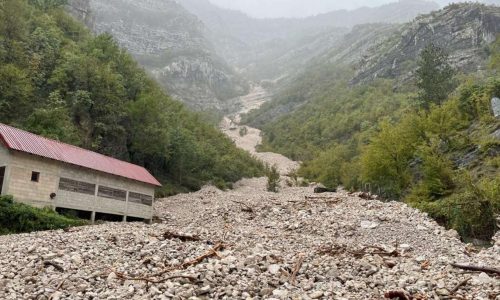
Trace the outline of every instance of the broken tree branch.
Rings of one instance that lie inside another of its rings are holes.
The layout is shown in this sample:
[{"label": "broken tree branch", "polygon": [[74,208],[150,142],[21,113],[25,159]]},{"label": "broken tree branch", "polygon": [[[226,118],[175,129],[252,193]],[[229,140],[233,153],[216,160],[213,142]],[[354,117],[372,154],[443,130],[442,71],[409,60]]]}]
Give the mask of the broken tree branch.
[{"label": "broken tree branch", "polygon": [[254,211],[252,207],[251,207],[247,204],[243,202],[232,200],[233,203],[239,204],[243,206],[242,211],[252,213],[254,213]]},{"label": "broken tree branch", "polygon": [[186,235],[173,232],[169,231],[168,231],[164,233],[163,236],[166,239],[174,239],[176,238],[184,242],[189,241],[199,241],[202,239],[198,236],[194,235]]},{"label": "broken tree branch", "polygon": [[[356,257],[361,257],[365,255],[378,255],[383,256],[396,257],[400,256],[399,250],[398,252],[397,249],[396,249],[392,251],[388,251],[385,249],[381,247],[375,246],[367,246],[362,249],[358,251],[348,251]],[[366,251],[370,249],[377,250],[375,251]]]},{"label": "broken tree branch", "polygon": [[470,265],[464,265],[453,263],[451,263],[451,266],[461,269],[469,271],[482,272],[493,274],[495,274],[498,276],[500,276],[500,269],[493,268],[487,267],[478,266]]},{"label": "broken tree branch", "polygon": [[165,278],[158,278],[169,272],[186,269],[189,267],[200,263],[207,258],[213,257],[215,256],[219,257],[217,251],[218,251],[224,248],[224,244],[221,241],[212,248],[202,255],[184,263],[169,267],[159,272],[153,274],[134,277],[130,277],[122,273],[114,272],[119,278],[127,280],[142,281],[153,283],[160,283],[171,279],[180,278],[184,278],[192,280],[196,280],[198,279],[192,276],[182,275],[177,275]]},{"label": "broken tree branch", "polygon": [[305,258],[305,254],[304,253],[300,253],[298,256],[298,258],[294,267],[291,274],[290,278],[290,282],[293,284],[295,284],[297,275],[301,268]]},{"label": "broken tree branch", "polygon": [[66,280],[67,279],[63,279],[58,286],[57,286],[55,290],[49,298],[49,300],[51,300],[55,298],[57,293],[61,288],[65,282]]},{"label": "broken tree branch", "polygon": [[117,277],[123,280],[140,281],[144,281],[150,283],[162,283],[169,280],[182,278],[183,279],[187,279],[193,282],[197,281],[198,279],[197,277],[188,275],[175,275],[164,278],[158,279],[154,279],[146,277],[129,277],[122,273],[116,272]]},{"label": "broken tree branch", "polygon": [[461,287],[467,284],[467,282],[471,280],[473,278],[471,277],[467,277],[467,278],[457,284],[450,292],[451,295],[455,294]]}]

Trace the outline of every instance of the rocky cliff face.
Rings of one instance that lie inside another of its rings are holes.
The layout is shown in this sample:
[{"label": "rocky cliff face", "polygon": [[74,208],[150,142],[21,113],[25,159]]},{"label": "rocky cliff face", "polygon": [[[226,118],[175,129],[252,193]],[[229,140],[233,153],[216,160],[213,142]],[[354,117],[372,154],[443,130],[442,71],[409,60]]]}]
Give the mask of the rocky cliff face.
[{"label": "rocky cliff face", "polygon": [[240,12],[223,9],[211,4],[208,0],[178,0],[181,5],[200,18],[208,26],[210,39],[216,41],[216,49],[225,59],[238,67],[251,78],[256,80],[277,78],[290,73],[297,73],[297,68],[304,65],[313,57],[334,47],[341,36],[351,28],[359,24],[376,23],[399,23],[408,22],[421,13],[427,13],[440,7],[432,1],[412,0],[404,0],[373,8],[364,7],[351,11],[341,10],[301,19],[254,19]]},{"label": "rocky cliff face", "polygon": [[[415,59],[423,48],[431,42],[444,48],[449,52],[452,64],[458,69],[465,72],[479,71],[484,65],[484,60],[487,56],[487,46],[492,43],[500,32],[500,7],[468,3],[470,4],[453,4],[439,11],[416,18],[413,22],[409,23],[383,41],[368,50],[365,54],[365,59],[361,61],[356,75],[353,82],[357,83],[371,80],[378,77],[391,78],[397,78],[403,81],[411,78],[416,66]],[[380,51],[381,47],[385,47],[387,51]]]},{"label": "rocky cliff face", "polygon": [[[96,33],[108,33],[114,36],[118,43],[134,55],[137,59],[165,88],[170,94],[197,110],[224,110],[232,104],[230,100],[245,93],[248,88],[246,84],[223,59],[216,55],[213,45],[204,36],[204,25],[197,17],[191,14],[173,0],[145,0],[141,1],[125,0],[71,0],[69,6],[72,13],[87,23]],[[90,11],[91,18],[86,12]]]}]

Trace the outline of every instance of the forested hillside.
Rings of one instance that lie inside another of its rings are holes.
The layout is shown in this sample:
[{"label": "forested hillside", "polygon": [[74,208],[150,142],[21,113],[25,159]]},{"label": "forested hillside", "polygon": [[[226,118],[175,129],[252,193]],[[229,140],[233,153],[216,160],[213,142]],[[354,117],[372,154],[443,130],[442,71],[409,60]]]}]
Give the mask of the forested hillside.
[{"label": "forested hillside", "polygon": [[263,166],[244,152],[236,148],[231,141],[212,126],[207,124],[201,116],[190,112],[181,104],[169,98],[160,88],[108,34],[95,36],[63,11],[64,0],[5,0],[0,3],[0,122],[19,127],[46,136],[142,165],[149,169],[165,184],[163,193],[185,190],[196,189],[209,181],[223,188],[244,176],[250,177],[262,174]]},{"label": "forested hillside", "polygon": [[248,83],[222,58],[216,52],[213,44],[206,36],[207,28],[197,17],[186,10],[180,4],[173,0],[138,1],[126,0],[70,0],[68,7],[72,14],[83,20],[92,31],[99,34],[108,33],[112,35],[120,46],[128,50],[134,57],[163,88],[173,97],[198,111],[224,111],[235,107],[231,99],[244,94],[248,91]]},{"label": "forested hillside", "polygon": [[[499,59],[500,55],[500,42],[488,43],[489,36],[500,33],[489,21],[499,15],[499,8],[472,4],[452,5],[432,15],[433,24],[445,25],[451,23],[456,35],[446,26],[434,27],[436,37],[449,33],[452,40],[445,44],[424,43],[414,44],[417,48],[416,55],[401,65],[412,74],[379,76],[376,70],[372,78],[354,85],[352,79],[363,66],[355,63],[336,64],[337,60],[324,58],[341,58],[336,51],[319,58],[318,63],[313,64],[276,95],[273,101],[247,116],[245,120],[262,128],[264,133],[263,151],[276,151],[304,163],[298,174],[332,187],[341,185],[352,190],[369,190],[386,198],[402,200],[425,211],[444,224],[457,230],[465,237],[489,238],[495,230],[495,215],[500,214],[500,120],[493,115],[491,99],[500,95]],[[483,11],[482,22],[476,29],[484,39],[466,43],[463,32],[465,24],[476,22],[477,11]],[[405,53],[394,50],[389,43],[397,34],[378,42],[381,57],[389,53]],[[426,35],[427,30],[417,30],[416,39]],[[426,23],[421,23],[417,28],[427,28]],[[396,49],[403,43],[395,42]],[[367,52],[373,53],[374,47]]]}]

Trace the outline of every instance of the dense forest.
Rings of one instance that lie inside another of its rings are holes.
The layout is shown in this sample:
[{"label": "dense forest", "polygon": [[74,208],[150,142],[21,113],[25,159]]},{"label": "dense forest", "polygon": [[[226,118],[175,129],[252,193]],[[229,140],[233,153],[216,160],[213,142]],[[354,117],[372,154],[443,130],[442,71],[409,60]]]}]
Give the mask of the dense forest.
[{"label": "dense forest", "polygon": [[[352,190],[369,190],[386,198],[401,200],[428,213],[444,225],[457,230],[462,236],[488,239],[495,231],[495,215],[500,214],[500,140],[497,135],[500,128],[500,120],[493,116],[490,100],[500,94],[500,42],[497,38],[497,42],[486,49],[490,56],[487,70],[466,75],[449,66],[446,49],[430,45],[422,51],[417,62],[419,66],[414,80],[396,88],[394,79],[378,79],[364,85],[350,85],[348,72],[320,69],[310,73],[327,75],[323,77],[304,76],[301,86],[294,85],[278,94],[273,105],[280,101],[307,102],[294,112],[263,126],[264,138],[263,150],[279,152],[295,159],[305,161],[297,174],[335,188],[340,185]],[[258,112],[252,112],[245,118],[251,121],[257,119]]]},{"label": "dense forest", "polygon": [[162,90],[109,35],[93,35],[64,11],[65,0],[5,0],[0,2],[0,122],[15,126],[45,136],[145,166],[164,183],[164,189],[158,193],[163,195],[181,191],[196,189],[209,182],[225,188],[240,178],[261,175],[264,169],[263,165],[238,148],[201,115],[190,112],[181,104],[170,99]]}]

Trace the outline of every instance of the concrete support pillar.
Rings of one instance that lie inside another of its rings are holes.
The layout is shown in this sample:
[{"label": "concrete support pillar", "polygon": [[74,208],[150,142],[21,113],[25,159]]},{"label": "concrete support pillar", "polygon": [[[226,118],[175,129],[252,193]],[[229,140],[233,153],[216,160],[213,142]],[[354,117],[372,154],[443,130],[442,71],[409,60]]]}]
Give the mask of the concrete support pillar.
[{"label": "concrete support pillar", "polygon": [[129,191],[126,191],[126,192],[125,209],[123,218],[123,222],[127,222],[128,209],[129,197]]},{"label": "concrete support pillar", "polygon": [[96,223],[95,222],[96,213],[97,212],[93,211],[91,213],[91,219],[90,219],[92,224]]}]

